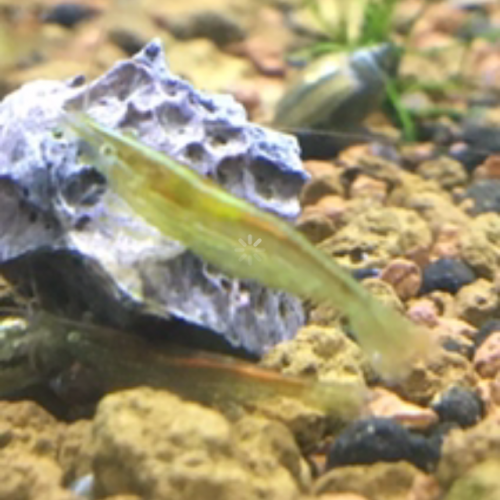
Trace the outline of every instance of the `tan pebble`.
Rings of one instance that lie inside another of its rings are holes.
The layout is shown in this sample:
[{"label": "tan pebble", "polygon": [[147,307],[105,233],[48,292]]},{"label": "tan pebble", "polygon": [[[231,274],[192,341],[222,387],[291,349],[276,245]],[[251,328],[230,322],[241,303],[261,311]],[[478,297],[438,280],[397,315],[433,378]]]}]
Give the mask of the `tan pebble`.
[{"label": "tan pebble", "polygon": [[382,181],[386,187],[393,187],[401,183],[401,169],[398,164],[386,159],[379,155],[370,152],[359,157],[356,162],[351,165],[347,164],[347,170],[352,169],[357,175],[353,178],[356,179],[360,176],[366,176],[375,180]]},{"label": "tan pebble", "polygon": [[484,378],[494,377],[500,370],[500,332],[494,332],[483,342],[477,350],[474,357],[474,366],[478,373]]},{"label": "tan pebble", "polygon": [[486,460],[499,457],[500,443],[500,409],[489,415],[475,426],[465,429],[455,429],[446,435],[441,450],[441,459],[438,465],[436,476],[443,488],[449,488],[456,479],[462,477],[471,469],[479,463]]},{"label": "tan pebble", "polygon": [[414,194],[410,192],[403,201],[404,205],[418,213],[429,225],[433,233],[437,233],[444,225],[453,224],[463,228],[467,227],[470,221],[466,214],[460,209],[454,205],[450,198],[445,197],[445,192],[440,193],[430,192],[418,192]]},{"label": "tan pebble", "polygon": [[412,261],[404,259],[395,259],[388,264],[383,270],[379,278],[392,285],[396,293],[401,300],[405,301],[415,296],[421,287],[422,279],[420,268]]},{"label": "tan pebble", "polygon": [[[352,268],[367,267],[384,267],[395,257],[408,255],[418,249],[429,248],[432,242],[432,236],[426,223],[412,211],[400,208],[392,208],[373,206],[371,200],[357,199],[352,201],[361,202],[362,211],[351,215],[347,224],[341,228],[330,238],[322,244],[322,248],[336,259],[341,264]],[[363,205],[363,201],[369,201],[369,206]]]},{"label": "tan pebble", "polygon": [[92,469],[91,464],[92,460],[91,443],[91,421],[82,419],[68,425],[64,433],[62,442],[58,451],[57,461],[62,469],[64,476],[64,484],[69,484],[81,477],[91,473]]},{"label": "tan pebble", "polygon": [[411,167],[415,166],[425,161],[430,160],[434,155],[436,147],[434,143],[429,142],[427,143],[409,144],[401,147],[401,152],[403,160],[407,166]]},{"label": "tan pebble", "polygon": [[444,257],[452,258],[460,256],[460,239],[461,229],[455,224],[447,223],[442,226],[437,233],[435,242],[431,251],[431,258],[437,259]]},{"label": "tan pebble", "polygon": [[359,175],[353,182],[350,187],[350,197],[355,198],[365,197],[377,199],[382,202],[387,198],[387,184],[384,182],[365,175]]},{"label": "tan pebble", "polygon": [[388,463],[380,462],[369,465],[343,466],[331,469],[319,478],[313,486],[313,491],[317,494],[338,493],[350,492],[366,496],[371,500],[392,500],[407,499],[409,491],[411,491],[418,477],[425,477],[424,473],[409,463],[401,461],[394,463]]},{"label": "tan pebble", "polygon": [[340,153],[337,159],[337,162],[348,166],[356,165],[361,159],[370,153],[369,145],[365,144],[361,144],[346,148]]},{"label": "tan pebble", "polygon": [[448,351],[437,344],[431,357],[426,363],[418,363],[414,365],[408,377],[397,384],[397,391],[401,396],[410,401],[419,404],[427,405],[435,395],[444,391],[451,386],[457,385],[468,388],[476,387],[478,377],[470,361],[460,354]]},{"label": "tan pebble", "polygon": [[304,167],[306,170],[313,178],[325,176],[334,173],[335,169],[334,165],[330,162],[326,161],[314,160],[308,160],[304,162]]},{"label": "tan pebble", "polygon": [[432,476],[426,475],[428,476],[418,476],[415,480],[409,493],[405,500],[440,500],[442,497],[442,493],[441,489],[437,480]]},{"label": "tan pebble", "polygon": [[470,215],[474,214],[475,207],[475,203],[474,199],[470,198],[465,199],[456,205],[462,210],[462,211]]},{"label": "tan pebble", "polygon": [[417,173],[426,179],[432,179],[438,182],[438,183],[443,189],[450,190],[456,187],[465,185],[468,179],[467,173],[463,165],[458,161],[446,156],[441,156],[443,157],[426,161],[420,164],[417,169]]},{"label": "tan pebble", "polygon": [[314,498],[318,500],[368,500],[367,497],[352,493],[332,493],[330,494],[324,494]]},{"label": "tan pebble", "polygon": [[446,500],[498,500],[500,497],[500,457],[493,457],[476,464],[465,474],[457,479],[451,487],[446,496]]},{"label": "tan pebble", "polygon": [[143,500],[141,497],[134,495],[123,494],[122,496],[121,494],[119,495],[108,496],[103,500]]},{"label": "tan pebble", "polygon": [[450,293],[438,290],[432,292],[425,297],[433,301],[436,306],[440,316],[451,317],[456,317],[457,315],[455,309],[455,297],[450,294]]},{"label": "tan pebble", "polygon": [[498,293],[493,283],[484,279],[480,279],[472,283],[461,288],[456,296],[455,305],[457,316],[475,326],[480,326],[486,320],[497,315],[500,311],[500,307]]},{"label": "tan pebble", "polygon": [[410,306],[407,312],[407,316],[416,323],[424,326],[433,327],[437,326],[438,322],[438,310],[435,303],[432,300],[425,298],[419,299],[412,304]]},{"label": "tan pebble", "polygon": [[483,403],[486,415],[489,415],[498,410],[498,406],[500,403],[500,381],[496,379],[481,379],[478,383],[476,389],[478,394],[480,398]]},{"label": "tan pebble", "polygon": [[497,375],[490,385],[490,391],[491,401],[496,407],[500,407],[500,376],[498,373]]},{"label": "tan pebble", "polygon": [[453,351],[457,351],[468,359],[474,351],[474,344],[472,340],[465,335],[466,334],[472,335],[472,332],[476,333],[478,331],[475,328],[462,321],[451,318],[438,318],[438,325],[433,330],[433,334],[439,344],[445,346],[452,342],[454,347]]},{"label": "tan pebble", "polygon": [[2,453],[7,450],[16,450],[36,454],[41,457],[49,457],[55,460],[58,455],[64,426],[45,410],[34,402],[28,401],[12,402],[0,401],[0,426],[2,438]]},{"label": "tan pebble", "polygon": [[478,276],[488,279],[493,279],[498,269],[498,263],[499,253],[495,244],[488,239],[486,231],[481,228],[475,221],[474,224],[477,225],[470,230],[462,231],[460,239],[460,255],[463,260],[467,264],[476,272]]},{"label": "tan pebble", "polygon": [[377,387],[372,392],[373,398],[368,407],[369,414],[376,417],[392,418],[408,428],[421,430],[426,429],[438,422],[438,416],[433,410],[405,401],[394,393],[381,387]]},{"label": "tan pebble", "polygon": [[301,483],[303,462],[293,436],[282,424],[255,417],[244,417],[232,424],[218,412],[183,400],[165,391],[142,388],[110,394],[100,401],[92,426],[93,469],[97,498],[125,493],[141,494],[144,498],[190,500],[194,498],[240,499],[242,484],[245,489],[244,499],[271,498],[298,499],[300,488],[308,486]]},{"label": "tan pebble", "polygon": [[0,455],[0,499],[6,500],[76,500],[75,495],[61,486],[62,482],[61,470],[54,461],[46,457],[20,450],[3,449]]},{"label": "tan pebble", "polygon": [[378,278],[366,278],[362,283],[365,288],[374,296],[381,302],[387,306],[395,309],[404,314],[404,306],[391,285],[384,281]]},{"label": "tan pebble", "polygon": [[460,336],[469,339],[474,339],[478,332],[478,328],[466,322],[456,318],[440,317],[438,320],[438,327],[443,331],[451,334],[455,336]]}]

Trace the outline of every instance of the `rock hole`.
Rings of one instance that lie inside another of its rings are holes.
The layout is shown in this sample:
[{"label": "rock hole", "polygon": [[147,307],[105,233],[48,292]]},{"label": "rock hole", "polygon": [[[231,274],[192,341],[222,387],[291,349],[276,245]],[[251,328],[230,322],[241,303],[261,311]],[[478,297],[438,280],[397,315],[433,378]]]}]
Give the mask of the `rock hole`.
[{"label": "rock hole", "polygon": [[229,278],[223,277],[221,277],[220,280],[220,284],[222,289],[228,294],[230,294],[232,290],[232,282]]},{"label": "rock hole", "polygon": [[284,299],[281,299],[279,302],[278,312],[279,312],[280,317],[282,320],[286,320],[288,315],[288,305]]},{"label": "rock hole", "polygon": [[184,155],[190,162],[197,163],[201,163],[205,155],[205,151],[202,144],[198,143],[191,143],[186,146],[184,153]]},{"label": "rock hole", "polygon": [[228,141],[227,137],[221,134],[217,134],[213,136],[212,136],[210,140],[210,145],[214,147],[219,147],[227,145]]},{"label": "rock hole", "polygon": [[264,314],[266,309],[267,295],[266,290],[264,289],[260,289],[262,290],[258,291],[257,296],[255,302],[255,312],[258,314]]}]

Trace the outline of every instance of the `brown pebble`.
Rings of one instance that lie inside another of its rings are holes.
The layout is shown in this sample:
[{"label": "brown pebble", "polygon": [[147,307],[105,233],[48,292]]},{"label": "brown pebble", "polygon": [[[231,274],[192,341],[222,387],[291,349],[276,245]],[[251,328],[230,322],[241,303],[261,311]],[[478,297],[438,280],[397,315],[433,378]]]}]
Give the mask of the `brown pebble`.
[{"label": "brown pebble", "polygon": [[303,233],[310,241],[316,244],[324,240],[333,234],[335,230],[335,227],[331,219],[326,215],[318,211],[312,210],[305,210],[299,217],[296,224],[296,229]]},{"label": "brown pebble", "polygon": [[384,388],[376,387],[372,393],[374,399],[368,404],[368,412],[375,417],[391,418],[408,428],[422,430],[427,429],[438,422],[438,415],[432,410],[404,400],[394,393]]},{"label": "brown pebble", "polygon": [[325,196],[330,195],[344,196],[344,188],[341,183],[337,173],[334,172],[327,175],[323,175],[319,177],[314,177],[308,182],[304,186],[300,195],[300,202],[302,207],[315,204]]},{"label": "brown pebble", "polygon": [[[483,178],[496,179],[500,179],[500,154],[493,154],[488,157],[483,164],[478,167],[479,168]],[[477,174],[475,171],[475,178]]]},{"label": "brown pebble", "polygon": [[474,357],[474,366],[481,377],[485,378],[494,377],[500,370],[500,332],[494,332],[485,340],[477,350]]},{"label": "brown pebble", "polygon": [[347,207],[346,202],[342,197],[334,195],[327,195],[322,198],[315,206],[314,204],[314,210],[324,214],[328,217],[333,221],[338,221],[341,216],[345,213]]},{"label": "brown pebble", "polygon": [[286,71],[286,67],[282,49],[279,47],[275,47],[262,37],[255,36],[244,42],[245,48],[244,52],[246,57],[251,60],[257,70],[264,75],[276,77],[276,76],[283,77]]},{"label": "brown pebble", "polygon": [[412,261],[405,259],[395,259],[388,264],[383,270],[380,276],[382,280],[390,284],[391,284],[399,298],[404,301],[416,296],[421,286],[422,278],[420,268]]}]

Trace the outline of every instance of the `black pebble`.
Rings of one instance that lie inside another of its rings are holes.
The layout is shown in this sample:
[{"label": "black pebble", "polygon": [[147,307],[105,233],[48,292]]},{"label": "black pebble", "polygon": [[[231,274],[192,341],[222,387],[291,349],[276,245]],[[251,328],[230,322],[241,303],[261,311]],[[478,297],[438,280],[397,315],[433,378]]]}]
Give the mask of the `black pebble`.
[{"label": "black pebble", "polygon": [[492,334],[496,332],[500,332],[500,319],[491,319],[483,323],[480,328],[478,333],[473,338],[476,348],[476,349]]},{"label": "black pebble", "polygon": [[422,285],[419,294],[423,294],[438,290],[444,291],[453,294],[457,293],[462,287],[473,282],[476,278],[474,271],[460,259],[442,258],[428,264],[423,271]]},{"label": "black pebble", "polygon": [[327,468],[329,469],[340,466],[368,464],[379,462],[395,462],[404,460],[427,472],[433,470],[440,457],[440,446],[427,438],[411,432],[395,421],[385,418],[369,418],[356,421],[347,427],[336,439],[330,449],[328,455]]},{"label": "black pebble", "polygon": [[42,18],[43,22],[48,23],[58,24],[64,27],[71,29],[79,23],[96,15],[98,11],[95,9],[79,3],[66,2],[64,3],[60,3],[54,6],[44,13]]},{"label": "black pebble", "polygon": [[453,387],[438,395],[434,403],[430,406],[438,415],[441,422],[452,422],[457,424],[461,427],[469,427],[474,425],[482,418],[484,411],[484,407],[482,402],[478,395],[475,391],[469,389],[458,387]]},{"label": "black pebble", "polygon": [[360,281],[368,278],[379,277],[381,272],[379,269],[371,268],[367,268],[365,269],[358,269],[352,270],[352,274],[355,279]]},{"label": "black pebble", "polygon": [[500,180],[496,179],[489,179],[485,180],[478,180],[472,183],[467,189],[464,195],[465,199],[472,199],[474,202],[474,206],[470,210],[473,215],[489,212],[493,212],[500,213]]}]

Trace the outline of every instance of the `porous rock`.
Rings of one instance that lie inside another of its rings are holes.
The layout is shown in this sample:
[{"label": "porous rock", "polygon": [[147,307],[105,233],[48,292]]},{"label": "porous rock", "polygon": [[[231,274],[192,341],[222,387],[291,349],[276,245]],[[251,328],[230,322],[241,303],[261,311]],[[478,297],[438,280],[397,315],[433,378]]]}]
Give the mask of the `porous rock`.
[{"label": "porous rock", "polygon": [[93,465],[97,495],[102,496],[130,493],[159,500],[195,500],[208,498],[249,500],[254,499],[291,500],[299,498],[301,461],[300,454],[291,436],[281,424],[270,422],[263,424],[242,420],[232,426],[221,414],[192,403],[184,402],[169,393],[142,388],[109,395],[100,404],[94,421],[93,440]]},{"label": "porous rock", "polygon": [[[122,326],[131,322],[125,308],[146,309],[154,303],[154,314],[163,318],[172,317],[218,333],[235,345],[259,354],[278,341],[291,337],[304,321],[301,304],[295,298],[265,289],[255,284],[231,279],[210,268],[182,246],[161,236],[134,213],[106,187],[106,181],[93,165],[82,165],[78,160],[79,142],[70,137],[60,137],[52,132],[60,123],[64,108],[79,110],[84,106],[90,116],[108,127],[134,129],[141,141],[187,164],[199,173],[214,179],[231,192],[283,217],[293,219],[299,212],[298,193],[308,175],[301,166],[297,142],[294,138],[248,123],[243,107],[226,95],[209,95],[195,90],[190,84],[171,73],[165,63],[161,43],[155,39],[134,58],[116,63],[108,72],[87,87],[82,87],[77,77],[70,82],[34,81],[4,99],[0,107],[0,264],[17,265],[14,272],[21,275],[27,264],[40,294],[51,293],[55,281],[66,296],[79,298],[97,319]],[[285,316],[279,314],[280,307],[289,311]]]}]

